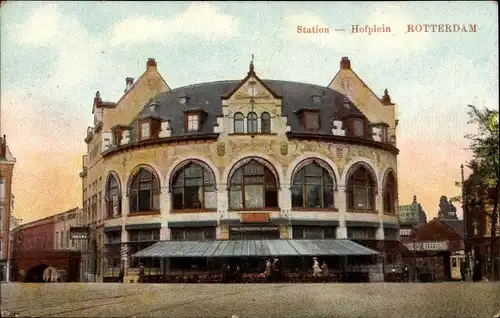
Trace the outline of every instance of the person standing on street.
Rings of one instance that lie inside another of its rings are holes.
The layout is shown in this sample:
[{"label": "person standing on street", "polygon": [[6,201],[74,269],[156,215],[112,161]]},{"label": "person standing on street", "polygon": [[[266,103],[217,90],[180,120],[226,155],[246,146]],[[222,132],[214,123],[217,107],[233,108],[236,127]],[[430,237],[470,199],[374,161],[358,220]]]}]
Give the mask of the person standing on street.
[{"label": "person standing on street", "polygon": [[141,263],[140,268],[140,270],[139,271],[137,283],[144,283],[145,281],[145,273],[143,265]]},{"label": "person standing on street", "polygon": [[320,267],[319,263],[316,257],[313,257],[313,277],[319,277],[322,271]]}]

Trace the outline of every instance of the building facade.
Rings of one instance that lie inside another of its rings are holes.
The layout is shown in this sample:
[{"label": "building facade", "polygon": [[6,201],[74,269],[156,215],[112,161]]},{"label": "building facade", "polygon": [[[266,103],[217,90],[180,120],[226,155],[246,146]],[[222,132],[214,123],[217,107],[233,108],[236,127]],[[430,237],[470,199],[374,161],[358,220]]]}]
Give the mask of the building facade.
[{"label": "building facade", "polygon": [[9,275],[10,268],[9,267],[9,245],[10,237],[11,215],[13,207],[12,182],[13,176],[13,171],[16,160],[11,153],[7,144],[6,135],[0,138],[0,281],[6,280]]},{"label": "building facade", "polygon": [[[131,255],[159,240],[250,239],[294,239],[331,238],[361,240],[399,240],[397,201],[397,162],[395,106],[386,90],[380,99],[354,72],[348,57],[341,59],[339,70],[328,86],[259,79],[252,61],[245,77],[241,80],[206,83],[171,89],[158,72],[156,60],[148,59],[146,71],[137,81],[127,77],[125,94],[117,103],[104,102],[98,91],[93,104],[94,126],[88,128],[86,142],[89,150],[83,159],[82,181],[83,191],[83,213],[91,233],[90,248],[95,259],[93,271],[99,279],[117,273],[117,268],[124,267],[129,275],[134,275],[139,264]],[[142,260],[147,269],[159,269],[159,261]]]},{"label": "building facade", "polygon": [[415,229],[427,223],[427,218],[426,214],[421,205],[417,200],[416,194],[413,198],[412,204],[399,206],[398,210],[399,212],[400,234],[401,241],[404,242],[408,241],[410,236]]},{"label": "building facade", "polygon": [[62,281],[76,281],[80,280],[80,252],[81,246],[79,242],[72,240],[69,235],[72,224],[76,224],[76,216],[81,210],[77,208],[68,211],[18,226],[12,232],[12,240],[11,244],[12,248],[11,258],[13,271],[12,276],[12,280],[17,281],[36,282],[41,280],[42,273],[47,267],[51,266],[57,269],[60,275]]}]

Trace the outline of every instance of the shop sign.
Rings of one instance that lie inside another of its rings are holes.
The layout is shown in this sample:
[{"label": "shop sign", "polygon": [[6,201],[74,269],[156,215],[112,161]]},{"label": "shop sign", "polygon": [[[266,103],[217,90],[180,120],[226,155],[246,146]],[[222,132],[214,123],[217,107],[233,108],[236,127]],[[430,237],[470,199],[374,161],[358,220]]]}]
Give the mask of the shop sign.
[{"label": "shop sign", "polygon": [[240,222],[243,223],[269,223],[270,221],[270,217],[269,213],[241,213],[240,216]]},{"label": "shop sign", "polygon": [[449,242],[447,241],[431,241],[427,242],[411,242],[405,243],[405,245],[409,250],[414,251],[445,251],[449,250]]},{"label": "shop sign", "polygon": [[260,231],[277,231],[278,229],[278,227],[231,227],[231,230],[234,231],[242,232],[249,231],[255,231],[253,232]]},{"label": "shop sign", "polygon": [[89,235],[89,228],[87,227],[71,227],[70,230],[70,238],[74,240],[83,240],[88,239]]}]

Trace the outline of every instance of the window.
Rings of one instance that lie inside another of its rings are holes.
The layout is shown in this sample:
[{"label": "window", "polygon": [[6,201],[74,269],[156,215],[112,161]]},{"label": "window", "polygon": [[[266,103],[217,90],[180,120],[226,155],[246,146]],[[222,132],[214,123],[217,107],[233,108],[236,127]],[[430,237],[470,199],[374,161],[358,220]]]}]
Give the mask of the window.
[{"label": "window", "polygon": [[354,210],[373,211],[375,207],[375,202],[374,188],[375,182],[371,175],[364,166],[359,166],[356,170],[348,180],[347,193],[347,209]]},{"label": "window", "polygon": [[108,218],[120,216],[121,214],[121,203],[120,186],[118,181],[114,174],[110,174],[107,181],[106,190],[106,197],[105,195],[107,215]]},{"label": "window", "polygon": [[200,126],[199,117],[200,119],[199,114],[187,114],[186,117],[187,122],[186,129],[187,127],[187,132],[190,132],[199,131]]},{"label": "window", "polygon": [[56,243],[55,241],[56,245],[56,249],[60,248],[59,247],[59,237],[60,233],[58,232],[56,232]]},{"label": "window", "polygon": [[298,171],[293,180],[292,189],[292,208],[334,208],[334,182],[328,171],[315,162],[312,162]]},{"label": "window", "polygon": [[115,129],[113,133],[114,142],[116,146],[119,146],[121,144],[122,134],[122,130],[120,129]]},{"label": "window", "polygon": [[216,227],[201,227],[199,228],[173,228],[170,230],[171,234],[171,240],[176,241],[194,241],[207,240],[211,240],[216,238]]},{"label": "window", "polygon": [[356,119],[354,120],[353,121],[353,132],[354,136],[360,137],[364,135],[364,124],[362,120],[360,119]]},{"label": "window", "polygon": [[410,236],[411,234],[411,229],[400,229],[400,236]]},{"label": "window", "polygon": [[236,113],[234,116],[234,133],[244,133],[244,117],[242,113]]},{"label": "window", "polygon": [[160,229],[154,229],[152,230],[129,230],[130,239],[128,240],[131,242],[147,242],[158,241],[160,237]]},{"label": "window", "polygon": [[113,231],[111,232],[107,232],[106,235],[106,244],[114,244],[121,243],[121,231]]},{"label": "window", "polygon": [[388,142],[389,140],[388,135],[388,131],[387,127],[383,126],[382,128],[381,126],[381,132],[380,130],[381,136],[381,141],[384,142]]},{"label": "window", "polygon": [[128,245],[130,261],[131,267],[138,267],[141,262],[146,268],[150,267],[154,267],[158,268],[160,265],[160,258],[145,258],[143,259],[135,257],[130,256],[152,245],[158,241],[160,237],[160,229],[153,229],[151,230],[129,230],[129,237],[130,237]]},{"label": "window", "polygon": [[150,123],[148,122],[142,122],[140,126],[141,131],[140,132],[141,140],[148,139],[150,136]]},{"label": "window", "polygon": [[319,113],[315,112],[304,112],[303,115],[304,116],[303,121],[304,128],[307,130],[318,130],[319,128]]},{"label": "window", "polygon": [[384,239],[387,240],[399,240],[399,230],[397,229],[384,228]]},{"label": "window", "polygon": [[247,121],[247,126],[248,124],[247,131],[249,133],[256,133],[258,132],[257,115],[256,113],[252,112],[248,114]]},{"label": "window", "polygon": [[129,193],[130,213],[151,212],[158,212],[160,208],[160,188],[158,179],[154,173],[144,168],[140,168],[136,174],[132,178],[129,189]]},{"label": "window", "polygon": [[236,170],[230,179],[229,200],[230,209],[235,210],[253,209],[278,207],[277,185],[275,176],[273,174],[267,167],[255,160],[252,160]]},{"label": "window", "polygon": [[293,239],[335,239],[335,227],[321,226],[293,226]]},{"label": "window", "polygon": [[395,207],[396,187],[395,180],[394,176],[392,172],[389,172],[387,176],[383,194],[384,212],[387,213],[391,214],[395,214]]},{"label": "window", "polygon": [[215,209],[217,206],[217,195],[215,187],[215,178],[211,171],[195,163],[191,163],[180,171],[175,178],[173,182],[173,206],[174,210],[193,209]]},{"label": "window", "polygon": [[264,133],[270,133],[271,131],[271,126],[270,117],[269,113],[265,112],[261,114],[261,132]]},{"label": "window", "polygon": [[61,249],[64,248],[64,231],[61,231],[60,234],[60,246],[59,246]]},{"label": "window", "polygon": [[376,235],[376,228],[372,228],[352,227],[348,227],[347,230],[348,239],[355,239],[362,240],[371,239],[375,239]]}]

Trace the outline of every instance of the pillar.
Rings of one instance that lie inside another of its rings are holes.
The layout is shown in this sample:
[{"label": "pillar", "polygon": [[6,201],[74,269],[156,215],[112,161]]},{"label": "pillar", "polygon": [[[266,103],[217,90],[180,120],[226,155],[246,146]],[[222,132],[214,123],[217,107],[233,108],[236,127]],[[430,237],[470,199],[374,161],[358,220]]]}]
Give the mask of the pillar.
[{"label": "pillar", "polygon": [[336,239],[347,239],[346,215],[347,206],[346,199],[345,187],[339,185],[337,190],[334,193],[334,202],[336,202],[336,207],[339,212],[339,225],[336,229]]}]

